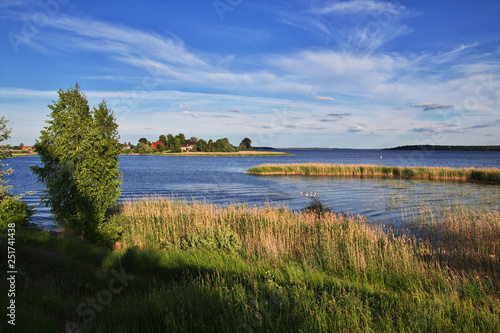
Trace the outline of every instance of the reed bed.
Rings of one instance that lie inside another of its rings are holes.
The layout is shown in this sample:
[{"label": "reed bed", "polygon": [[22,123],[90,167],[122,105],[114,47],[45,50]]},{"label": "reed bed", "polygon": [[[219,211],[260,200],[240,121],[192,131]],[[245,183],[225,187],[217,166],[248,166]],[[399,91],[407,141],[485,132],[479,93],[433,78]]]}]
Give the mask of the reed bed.
[{"label": "reed bed", "polygon": [[498,263],[498,256],[500,249],[500,213],[495,209],[475,211],[465,207],[450,209],[439,217],[423,210],[420,222],[412,225],[420,239],[408,236],[397,236],[372,226],[361,216],[349,216],[328,212],[318,214],[310,212],[295,212],[279,207],[219,206],[196,202],[188,203],[165,198],[126,203],[121,208],[121,213],[112,221],[123,228],[123,242],[126,247],[136,246],[142,249],[165,250],[192,250],[197,249],[223,251],[254,260],[287,263],[294,262],[304,264],[352,281],[382,284],[387,288],[410,289],[425,286],[431,288],[444,283],[447,278],[427,268],[431,265],[435,267],[443,266],[460,271],[473,267],[474,274],[500,281],[500,267]]},{"label": "reed bed", "polygon": [[500,184],[500,169],[496,168],[468,168],[428,167],[392,166],[368,165],[370,164],[362,165],[329,164],[321,163],[296,163],[294,164],[263,164],[255,167],[249,168],[246,172],[250,174],[263,175],[305,175],[328,176],[370,177],[389,177],[411,179],[420,179],[450,181],[467,181],[496,184]]},{"label": "reed bed", "polygon": [[[495,332],[500,330],[500,293],[498,256],[500,237],[500,213],[495,209],[447,208],[438,214],[433,210],[423,208],[419,220],[407,221],[417,236],[398,236],[370,225],[365,218],[324,212],[295,212],[279,207],[221,206],[156,197],[123,204],[109,222],[112,227],[121,230],[123,247],[120,251],[109,251],[78,240],[51,237],[38,230],[32,236],[17,234],[16,256],[29,278],[19,280],[23,290],[15,296],[19,324],[5,332],[24,331],[58,332],[67,330],[69,322],[76,322],[83,332],[157,332],[161,331],[194,332]],[[108,298],[106,292],[117,278],[110,268],[135,276]],[[92,298],[102,302],[92,317],[88,315]],[[4,293],[1,300],[8,302]]]},{"label": "reed bed", "polygon": [[427,255],[429,260],[437,261],[457,271],[471,273],[486,279],[496,286],[500,291],[500,213],[498,208],[484,207],[477,209],[473,209],[463,206],[445,207],[435,211],[425,208],[421,209],[419,218],[410,222],[410,228],[419,238],[418,253]]}]

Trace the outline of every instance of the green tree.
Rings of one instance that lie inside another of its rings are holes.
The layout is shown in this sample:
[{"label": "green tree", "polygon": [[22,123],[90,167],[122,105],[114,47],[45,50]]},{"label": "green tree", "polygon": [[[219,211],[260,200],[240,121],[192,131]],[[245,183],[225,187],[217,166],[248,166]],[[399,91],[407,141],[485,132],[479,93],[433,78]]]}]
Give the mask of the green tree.
[{"label": "green tree", "polygon": [[181,139],[179,138],[175,138],[174,143],[174,152],[181,152]]},{"label": "green tree", "polygon": [[[33,206],[29,207],[26,203],[20,200],[24,195],[15,196],[8,192],[13,186],[8,185],[6,180],[4,179],[4,175],[12,174],[13,170],[10,168],[6,170],[3,169],[4,166],[1,161],[3,159],[11,156],[11,152],[6,150],[10,147],[7,145],[0,145],[0,229],[3,230],[7,229],[10,224],[14,224],[16,228],[21,227],[27,227],[31,226],[30,220],[35,211]],[[9,135],[12,129],[6,127],[7,122],[3,115],[0,119],[0,143],[10,137]]]},{"label": "green tree", "polygon": [[143,143],[147,145],[150,145],[148,140],[146,139],[148,138],[140,138],[138,141],[138,143]]},{"label": "green tree", "polygon": [[211,147],[211,151],[220,152],[233,152],[235,151],[234,147],[230,144],[227,138],[221,138],[223,139],[218,139],[217,141],[213,143]]},{"label": "green tree", "polygon": [[142,142],[141,142],[134,148],[134,152],[140,154],[146,154],[151,152],[151,148],[149,145]]},{"label": "green tree", "polygon": [[105,222],[105,214],[107,209],[115,205],[120,194],[121,178],[121,173],[118,169],[118,158],[120,151],[118,139],[117,125],[112,111],[106,105],[105,100],[91,111],[85,95],[76,83],[75,87],[58,91],[59,99],[48,106],[51,110],[47,124],[41,132],[40,140],[35,143],[35,149],[40,155],[42,166],[33,166],[32,170],[40,182],[44,183],[47,188],[42,198],[45,203],[50,206],[55,219],[62,227],[81,235],[91,241],[99,241],[99,231]]},{"label": "green tree", "polygon": [[180,140],[180,144],[183,145],[181,144],[186,144],[187,141],[184,134],[183,133],[179,133],[175,138],[181,139]]},{"label": "green tree", "polygon": [[207,142],[205,140],[201,139],[199,139],[196,145],[197,152],[198,151],[208,152],[209,151],[209,147]]},{"label": "green tree", "polygon": [[158,141],[158,142],[162,142],[164,145],[164,147],[167,147],[167,139],[165,135],[160,135]]},{"label": "green tree", "polygon": [[243,148],[239,150],[252,150],[251,143],[251,139],[247,138],[244,138],[241,142],[239,148]]},{"label": "green tree", "polygon": [[173,151],[175,147],[175,137],[171,134],[169,133],[167,136],[167,143],[166,148],[169,150]]},{"label": "green tree", "polygon": [[[13,187],[6,184],[8,183],[4,179],[4,175],[8,175],[12,173],[12,169],[10,168],[6,170],[3,169],[4,165],[1,162],[2,159],[6,158],[11,156],[11,152],[8,151],[9,145],[2,144],[0,147],[0,201],[6,196],[8,195],[8,191]],[[3,115],[0,119],[0,142],[8,139],[11,132],[13,128],[7,128],[8,119],[7,121]]]}]

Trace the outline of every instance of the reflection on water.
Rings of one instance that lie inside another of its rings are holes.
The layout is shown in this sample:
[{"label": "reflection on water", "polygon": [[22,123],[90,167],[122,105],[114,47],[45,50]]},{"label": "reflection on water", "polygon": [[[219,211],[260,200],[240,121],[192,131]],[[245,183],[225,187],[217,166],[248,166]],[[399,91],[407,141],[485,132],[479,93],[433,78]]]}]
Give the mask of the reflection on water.
[{"label": "reflection on water", "polygon": [[[301,196],[300,192],[318,192],[321,203],[326,207],[336,212],[344,212],[366,216],[374,223],[387,223],[396,224],[405,219],[416,215],[420,207],[439,207],[459,204],[472,205],[500,206],[500,186],[471,184],[387,179],[369,179],[313,176],[257,176],[245,174],[244,169],[267,162],[282,163],[316,161],[334,163],[369,163],[372,156],[380,156],[380,151],[374,151],[369,154],[349,151],[344,155],[335,151],[296,151],[296,156],[284,157],[184,157],[142,156],[120,156],[120,167],[123,172],[123,180],[121,201],[137,199],[150,195],[161,195],[218,204],[243,204],[260,206],[270,203],[274,205],[284,205],[294,210],[302,209],[310,203],[310,199]],[[25,196],[24,200],[30,204],[38,204],[43,187],[30,172],[29,167],[40,162],[37,156],[7,159],[7,163],[14,169],[14,174],[6,177],[15,188],[11,191],[16,194],[34,190],[37,194]],[[456,159],[452,159],[448,153],[443,160],[432,160],[432,165],[446,164],[450,165],[467,166],[470,161],[495,165],[497,155],[483,155],[479,158],[458,154]],[[44,228],[54,228],[48,207],[39,206],[33,220]],[[387,157],[387,164],[403,158],[392,151],[392,159]]]}]

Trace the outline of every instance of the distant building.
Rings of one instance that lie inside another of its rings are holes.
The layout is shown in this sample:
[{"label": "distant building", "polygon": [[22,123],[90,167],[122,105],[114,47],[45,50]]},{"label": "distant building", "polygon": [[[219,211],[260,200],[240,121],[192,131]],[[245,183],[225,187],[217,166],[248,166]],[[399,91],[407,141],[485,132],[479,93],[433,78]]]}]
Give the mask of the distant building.
[{"label": "distant building", "polygon": [[131,149],[131,146],[129,145],[123,145],[122,148],[122,150],[127,150]]},{"label": "distant building", "polygon": [[29,153],[34,152],[35,148],[34,146],[22,146],[21,150],[24,152],[25,152]]},{"label": "distant building", "polygon": [[181,147],[181,151],[189,151],[193,149],[194,149],[194,148],[196,144],[196,142],[189,141],[188,140],[186,144],[182,144]]},{"label": "distant building", "polygon": [[152,150],[156,149],[158,145],[164,146],[163,147],[165,150],[165,145],[161,142],[153,142],[150,147],[151,147]]}]

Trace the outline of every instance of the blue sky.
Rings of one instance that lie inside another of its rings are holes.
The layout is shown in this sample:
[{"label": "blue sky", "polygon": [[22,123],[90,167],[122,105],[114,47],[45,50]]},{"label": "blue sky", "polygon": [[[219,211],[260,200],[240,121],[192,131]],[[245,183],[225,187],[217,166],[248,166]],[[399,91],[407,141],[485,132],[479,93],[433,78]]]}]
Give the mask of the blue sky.
[{"label": "blue sky", "polygon": [[245,136],[251,138],[254,146],[354,148],[378,148],[419,144],[454,145],[500,145],[500,2],[496,0],[414,1],[226,0],[101,1],[47,0],[37,1],[3,0],[0,5],[0,114],[9,119],[13,130],[9,144],[33,144],[44,126],[49,112],[47,105],[57,98],[57,90],[79,84],[94,107],[104,98],[116,114],[122,141],[136,143],[141,136],[155,141],[160,134],[179,133],[208,140],[226,137],[236,146]]}]

